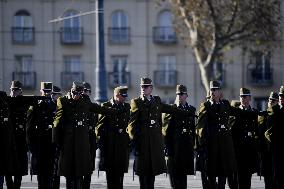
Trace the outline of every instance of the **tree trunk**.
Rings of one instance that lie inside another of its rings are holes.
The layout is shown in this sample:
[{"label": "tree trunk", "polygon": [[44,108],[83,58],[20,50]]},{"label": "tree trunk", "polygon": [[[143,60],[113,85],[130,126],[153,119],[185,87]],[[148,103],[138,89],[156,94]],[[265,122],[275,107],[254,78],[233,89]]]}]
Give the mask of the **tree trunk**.
[{"label": "tree trunk", "polygon": [[201,76],[201,80],[204,87],[206,91],[206,94],[209,90],[209,83],[207,71],[204,65],[204,63],[197,61],[200,71]]}]

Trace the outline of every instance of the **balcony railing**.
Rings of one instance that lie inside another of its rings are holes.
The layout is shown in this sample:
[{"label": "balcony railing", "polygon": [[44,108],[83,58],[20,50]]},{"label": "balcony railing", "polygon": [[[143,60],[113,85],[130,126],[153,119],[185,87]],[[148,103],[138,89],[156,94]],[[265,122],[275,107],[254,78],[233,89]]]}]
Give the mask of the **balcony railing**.
[{"label": "balcony railing", "polygon": [[34,27],[12,27],[12,40],[13,44],[33,44],[35,41],[35,31]]},{"label": "balcony railing", "polygon": [[35,89],[36,87],[36,72],[13,72],[12,74],[12,78],[13,80],[17,80],[21,82],[24,89]]},{"label": "balcony railing", "polygon": [[72,82],[75,81],[84,81],[84,73],[82,72],[61,72],[61,87],[64,89],[70,89],[72,85]]},{"label": "balcony railing", "polygon": [[177,71],[166,71],[161,70],[157,71],[154,71],[154,82],[157,87],[176,87],[177,81]]},{"label": "balcony railing", "polygon": [[110,27],[112,28],[108,28],[108,35],[109,43],[112,44],[120,44],[124,45],[126,44],[130,44],[130,28],[128,27],[124,27],[118,28]]},{"label": "balcony railing", "polygon": [[130,87],[131,81],[131,77],[130,72],[109,72],[108,75],[109,87],[112,88],[119,86],[126,86]]},{"label": "balcony railing", "polygon": [[60,33],[61,43],[64,44],[82,44],[83,42],[83,28],[81,27],[63,27],[60,29]]},{"label": "balcony railing", "polygon": [[262,67],[256,68],[258,67],[250,67],[249,65],[248,69],[247,76],[249,84],[256,87],[265,87],[273,85],[273,69],[269,67],[264,68]]},{"label": "balcony railing", "polygon": [[175,31],[173,27],[153,27],[153,39],[154,43],[161,44],[173,44],[177,43],[177,36]]}]

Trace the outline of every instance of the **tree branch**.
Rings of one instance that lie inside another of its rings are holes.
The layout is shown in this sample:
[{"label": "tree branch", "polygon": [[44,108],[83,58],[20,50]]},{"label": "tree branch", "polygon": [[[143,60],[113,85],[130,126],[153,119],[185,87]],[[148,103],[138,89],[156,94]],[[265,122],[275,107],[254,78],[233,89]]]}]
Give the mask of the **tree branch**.
[{"label": "tree branch", "polygon": [[238,8],[238,4],[239,3],[235,2],[233,10],[233,13],[231,19],[229,23],[229,25],[227,29],[226,34],[230,33],[233,26],[235,22],[235,20],[237,13],[236,15]]}]

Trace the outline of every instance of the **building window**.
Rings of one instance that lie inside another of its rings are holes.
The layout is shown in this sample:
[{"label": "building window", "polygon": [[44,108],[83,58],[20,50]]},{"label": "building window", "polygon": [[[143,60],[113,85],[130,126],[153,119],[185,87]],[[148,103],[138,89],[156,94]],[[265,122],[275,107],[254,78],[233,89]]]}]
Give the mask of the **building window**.
[{"label": "building window", "polygon": [[[83,29],[81,26],[81,24],[80,17],[75,17],[68,19],[64,20],[64,25],[61,29],[61,42],[64,44],[81,44],[83,41]],[[64,17],[74,16],[75,15],[79,12],[72,10],[65,12]]]},{"label": "building window", "polygon": [[111,27],[109,27],[108,31],[109,43],[112,44],[129,44],[130,42],[130,29],[129,25],[128,16],[124,11],[115,11],[111,16]]},{"label": "building window", "polygon": [[84,81],[84,74],[82,71],[82,67],[81,63],[80,56],[65,56],[64,59],[64,70],[61,74],[61,84],[62,88],[67,89],[69,89],[71,86],[73,81]]},{"label": "building window", "polygon": [[251,53],[250,62],[248,65],[248,79],[250,84],[254,86],[271,86],[273,83],[273,74],[270,62],[271,58],[271,56],[270,52],[264,53],[266,52],[256,51]]},{"label": "building window", "polygon": [[153,30],[153,39],[155,43],[166,44],[170,44],[175,43],[177,42],[177,38],[176,33],[172,24],[173,20],[173,17],[171,12],[167,10],[162,12],[158,15],[158,26],[154,27]]},{"label": "building window", "polygon": [[13,23],[12,32],[12,38],[13,44],[30,44],[34,43],[34,30],[32,18],[29,12],[28,12],[24,10],[20,10],[15,14]]},{"label": "building window", "polygon": [[24,88],[29,89],[34,89],[36,86],[36,73],[34,72],[33,65],[32,56],[30,55],[25,55],[21,56],[16,56],[15,59],[16,59],[15,70],[13,73],[13,80],[18,80],[22,82]]},{"label": "building window", "polygon": [[254,99],[254,103],[255,105],[254,107],[260,111],[265,111],[267,108],[268,98],[266,97],[258,97]]},{"label": "building window", "polygon": [[114,56],[110,59],[112,59],[113,70],[114,71],[109,73],[109,86],[112,87],[118,86],[121,85],[125,85],[129,86],[130,84],[130,74],[128,71],[128,57],[126,56]]},{"label": "building window", "polygon": [[176,57],[173,55],[160,55],[158,58],[158,69],[155,71],[154,76],[156,85],[160,87],[175,87],[175,86],[177,82],[176,60]]}]

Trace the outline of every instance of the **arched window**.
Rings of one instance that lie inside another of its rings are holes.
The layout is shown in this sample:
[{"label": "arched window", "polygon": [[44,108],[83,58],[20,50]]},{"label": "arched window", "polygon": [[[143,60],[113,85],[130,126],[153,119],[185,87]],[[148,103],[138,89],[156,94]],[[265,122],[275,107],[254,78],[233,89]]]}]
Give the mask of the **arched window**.
[{"label": "arched window", "polygon": [[[64,21],[63,26],[61,30],[61,39],[62,43],[67,44],[73,44],[82,43],[83,39],[82,35],[83,31],[83,29],[81,26],[81,22],[80,17],[72,17],[74,18],[66,19]],[[66,11],[63,16],[66,17],[68,17],[73,16],[78,14],[78,12],[74,10],[68,10],[70,11]]]},{"label": "arched window", "polygon": [[171,43],[175,43],[177,40],[176,34],[174,30],[173,24],[173,17],[172,13],[168,10],[164,10],[166,11],[162,11],[158,16],[157,23],[158,26],[154,27],[154,42],[161,43],[167,43],[165,44]]},{"label": "arched window", "polygon": [[116,12],[112,13],[111,18],[111,23],[112,27],[117,28],[123,28],[128,27],[128,18],[127,14],[123,11],[114,11]]},{"label": "arched window", "polygon": [[173,22],[172,18],[173,20],[172,13],[170,11],[166,10],[164,11],[163,11],[159,14],[158,18],[158,22],[159,26],[164,27],[172,27],[172,20]]},{"label": "arched window", "polygon": [[111,14],[111,26],[109,29],[109,39],[110,43],[115,44],[126,44],[130,42],[130,32],[128,16],[124,11],[118,10],[120,11],[116,11]]},{"label": "arched window", "polygon": [[[81,26],[80,19],[80,17],[73,17],[75,18],[65,19],[64,22],[64,27],[73,28],[77,28]],[[64,13],[64,17],[74,16],[74,15],[78,14],[78,12],[74,10],[70,10]]]},{"label": "arched window", "polygon": [[17,14],[14,15],[12,31],[12,35],[13,43],[18,44],[34,43],[34,32],[33,21],[31,16],[30,13],[25,10],[21,10],[15,13]]}]

